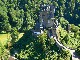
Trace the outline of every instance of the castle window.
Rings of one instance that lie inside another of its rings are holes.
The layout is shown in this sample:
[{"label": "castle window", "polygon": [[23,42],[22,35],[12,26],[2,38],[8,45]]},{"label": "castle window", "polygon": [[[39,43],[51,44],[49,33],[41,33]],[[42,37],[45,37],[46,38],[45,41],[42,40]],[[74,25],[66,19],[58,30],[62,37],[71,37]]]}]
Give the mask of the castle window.
[{"label": "castle window", "polygon": [[49,9],[47,6],[47,11]]},{"label": "castle window", "polygon": [[49,8],[50,10],[50,5]]},{"label": "castle window", "polygon": [[55,10],[54,8],[54,12],[55,14]]},{"label": "castle window", "polygon": [[41,15],[44,16],[46,15]]},{"label": "castle window", "polygon": [[50,23],[50,20],[48,20],[48,23]]},{"label": "castle window", "polygon": [[43,18],[42,21],[43,23]]}]

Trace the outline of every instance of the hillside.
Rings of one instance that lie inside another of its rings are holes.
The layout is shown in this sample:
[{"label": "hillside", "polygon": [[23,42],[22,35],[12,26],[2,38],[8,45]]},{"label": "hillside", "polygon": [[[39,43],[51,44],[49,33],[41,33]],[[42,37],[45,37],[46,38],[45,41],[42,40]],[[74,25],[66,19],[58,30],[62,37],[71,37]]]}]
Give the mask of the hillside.
[{"label": "hillside", "polygon": [[[80,55],[80,22],[80,0],[0,0],[0,60],[8,60],[10,56],[14,56],[16,58],[20,60],[72,60],[71,54],[69,53],[71,52],[62,48],[60,48],[56,45],[56,41],[54,40],[54,36],[56,36],[59,42],[66,47],[67,47],[72,50],[76,50],[75,51],[79,57]],[[36,31],[42,31],[40,32],[39,32],[39,35],[37,35],[33,33],[36,29]],[[47,12],[45,12],[46,10],[44,9],[50,9],[51,6],[52,8],[52,10],[47,10]],[[44,8],[43,5],[41,8],[41,4],[44,4]],[[36,27],[37,24],[37,29]],[[42,12],[41,10],[42,8]],[[40,33],[42,33],[41,35]],[[49,36],[48,34],[49,32]]]}]

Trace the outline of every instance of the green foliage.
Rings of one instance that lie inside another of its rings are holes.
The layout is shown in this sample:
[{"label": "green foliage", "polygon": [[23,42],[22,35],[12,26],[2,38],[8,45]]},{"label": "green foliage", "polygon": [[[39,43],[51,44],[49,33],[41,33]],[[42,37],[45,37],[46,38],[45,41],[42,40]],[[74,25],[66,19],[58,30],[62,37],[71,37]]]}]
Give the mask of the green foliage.
[{"label": "green foliage", "polygon": [[78,46],[76,50],[76,52],[80,57],[80,46]]},{"label": "green foliage", "polygon": [[19,39],[18,38],[19,33],[16,28],[14,28],[12,29],[11,38],[12,38],[11,42],[13,45],[15,41]]},{"label": "green foliage", "polygon": [[[19,51],[18,55],[17,57],[21,59],[26,58],[24,59],[31,60],[40,60],[38,59],[43,60],[63,60],[64,56],[67,60],[69,60],[68,57],[66,58],[68,52],[64,51],[63,50],[62,56],[59,56],[57,52],[57,48],[56,48],[54,39],[48,39],[47,37],[47,33],[45,32],[44,34],[40,35],[39,36],[34,38],[34,36],[32,36],[32,34],[29,30],[33,28],[35,24],[35,23],[38,19],[39,12],[40,8],[40,4],[42,3],[42,0],[23,0],[25,1],[21,0],[0,0],[0,33],[3,32],[11,32],[11,35],[12,41],[10,42],[14,43],[18,38],[18,33],[19,35],[18,31],[24,31],[22,32],[27,31],[28,31],[28,32],[25,37],[24,36],[22,40],[17,42],[17,46],[18,44],[17,48],[15,44],[13,44],[13,48]],[[53,4],[53,5],[58,8],[56,8],[55,17],[58,18],[59,18],[60,23],[61,27],[65,28],[64,29],[60,28],[60,39],[63,44],[70,47],[71,48],[75,48],[80,45],[80,27],[79,29],[80,19],[79,21],[80,17],[80,0],[53,0],[55,1],[47,0],[43,0],[43,3],[49,4]],[[73,25],[71,25],[70,29],[71,33],[68,33],[66,30],[67,26],[69,23],[73,23],[74,25]],[[0,47],[1,48],[0,50],[0,54],[4,53],[4,49],[6,48]],[[75,26],[76,25],[77,25],[79,25],[78,26]],[[55,50],[54,52],[52,51]],[[18,48],[19,46],[19,50]],[[3,48],[3,52],[2,50]]]},{"label": "green foliage", "polygon": [[71,27],[71,31],[75,33],[79,31],[79,27],[76,26],[72,24]]},{"label": "green foliage", "polygon": [[64,48],[61,52],[61,57],[66,60],[70,60],[71,55],[69,51],[68,50],[64,50]]},{"label": "green foliage", "polygon": [[3,60],[8,60],[9,54],[8,50],[0,43],[0,59]]},{"label": "green foliage", "polygon": [[[34,25],[36,20],[38,20],[38,17],[40,8],[40,4],[42,3],[53,4],[56,8],[57,6],[56,10],[55,17],[60,17],[61,24],[65,26],[68,22],[62,23],[61,19],[62,20],[66,20],[65,21],[67,20],[71,23],[73,23],[77,25],[80,23],[79,18],[80,18],[79,15],[79,9],[80,11],[79,6],[80,1],[78,0],[74,1],[76,0],[71,1],[73,0],[69,1],[65,0],[56,0],[52,1],[48,0],[42,0],[44,1],[40,0],[36,1],[38,0],[33,1],[35,0],[26,0],[28,1],[24,0],[25,1],[19,0],[20,1],[16,0],[12,1],[13,0],[8,1],[6,0],[2,1],[4,0],[0,0],[0,33],[2,31],[6,31],[7,33],[7,30],[10,31],[12,30],[10,29],[14,27],[17,28],[18,32],[19,30],[24,31],[34,28],[33,27]],[[6,28],[7,27],[9,28]]]},{"label": "green foliage", "polygon": [[57,2],[54,1],[52,2],[55,7],[59,6],[58,5]]},{"label": "green foliage", "polygon": [[64,17],[61,17],[59,18],[61,26],[65,29],[68,28],[66,26],[70,23],[66,20],[65,19]]},{"label": "green foliage", "polygon": [[60,26],[59,28],[60,40],[62,44],[72,49],[73,49],[77,48],[80,44],[80,34],[79,36],[80,32],[79,34],[80,30],[79,32],[79,27],[72,24],[71,23],[70,28],[69,32],[68,32],[62,28]]},{"label": "green foliage", "polygon": [[[16,58],[18,58],[20,60],[20,59],[23,60],[21,59],[32,60],[39,60],[37,59],[42,60],[57,60],[59,57],[60,59],[60,56],[63,60],[64,58],[63,59],[60,54],[62,53],[58,50],[60,49],[56,46],[54,39],[51,39],[47,38],[47,37],[46,33],[48,32],[45,32],[37,37],[33,36],[31,32],[32,31],[27,31],[26,34],[21,38],[23,39],[21,39],[14,44],[12,49],[11,50],[11,54],[15,54],[15,49],[17,52],[16,56],[17,54]],[[67,54],[65,52],[64,50],[64,54]]]}]

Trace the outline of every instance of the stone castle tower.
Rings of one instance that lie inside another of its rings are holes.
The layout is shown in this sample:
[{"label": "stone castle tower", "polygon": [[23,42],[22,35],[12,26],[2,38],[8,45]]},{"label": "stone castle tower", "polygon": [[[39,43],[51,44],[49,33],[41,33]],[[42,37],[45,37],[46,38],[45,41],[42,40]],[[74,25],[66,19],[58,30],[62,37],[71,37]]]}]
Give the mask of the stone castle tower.
[{"label": "stone castle tower", "polygon": [[34,33],[38,35],[39,34],[44,33],[42,31],[45,29],[47,29],[48,33],[49,38],[50,37],[54,37],[52,36],[56,35],[56,29],[58,25],[58,21],[56,19],[55,21],[54,15],[55,11],[55,7],[52,5],[41,3],[43,4],[40,4],[39,18],[39,20],[36,24],[35,26],[35,30]]}]

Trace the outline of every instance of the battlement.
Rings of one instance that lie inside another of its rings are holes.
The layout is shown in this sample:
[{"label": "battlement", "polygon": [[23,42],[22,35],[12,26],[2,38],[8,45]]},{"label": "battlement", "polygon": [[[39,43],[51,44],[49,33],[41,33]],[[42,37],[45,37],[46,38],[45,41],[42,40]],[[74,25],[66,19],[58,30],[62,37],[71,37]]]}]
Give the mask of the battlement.
[{"label": "battlement", "polygon": [[53,5],[45,4],[40,4],[40,12],[46,11],[47,12],[51,11],[55,13],[55,7]]}]

